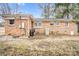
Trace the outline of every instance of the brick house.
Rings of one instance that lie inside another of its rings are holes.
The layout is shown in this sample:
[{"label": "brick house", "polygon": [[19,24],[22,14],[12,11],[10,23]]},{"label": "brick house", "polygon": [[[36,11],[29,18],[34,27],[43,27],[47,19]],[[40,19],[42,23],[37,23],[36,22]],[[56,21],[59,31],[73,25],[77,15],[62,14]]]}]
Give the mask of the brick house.
[{"label": "brick house", "polygon": [[5,28],[5,35],[19,36],[26,35],[24,36],[29,36],[29,31],[32,27],[32,19],[33,21],[32,15],[18,14],[14,14],[16,15],[4,15],[3,17],[5,21],[5,26],[4,24]]},{"label": "brick house", "polygon": [[79,25],[78,21],[79,22],[78,20],[71,20],[57,19],[53,20],[55,19],[45,19],[41,18],[43,19],[38,19],[38,20],[33,18],[31,15],[19,14],[15,14],[17,15],[4,15],[5,25],[4,24],[5,28],[5,34],[8,35],[16,36],[20,36],[24,35],[28,37],[29,35],[30,30],[33,28],[35,28],[35,33],[38,34],[45,34],[43,35],[47,34],[45,35],[56,34],[62,34],[73,35],[77,35],[78,33],[79,27],[78,23]]},{"label": "brick house", "polygon": [[34,26],[37,33],[42,34],[48,34],[46,35],[53,34],[62,34],[73,35],[77,35],[78,34],[79,26],[79,21],[77,20],[71,20],[57,19],[48,19],[50,20],[46,19],[41,19],[33,21],[35,22],[35,26]]}]

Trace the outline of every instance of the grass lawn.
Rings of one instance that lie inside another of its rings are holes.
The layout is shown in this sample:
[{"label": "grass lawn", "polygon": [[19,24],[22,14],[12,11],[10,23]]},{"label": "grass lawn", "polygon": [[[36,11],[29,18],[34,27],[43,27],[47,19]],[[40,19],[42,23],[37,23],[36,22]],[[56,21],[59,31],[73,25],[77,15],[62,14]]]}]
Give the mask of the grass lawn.
[{"label": "grass lawn", "polygon": [[[37,39],[33,38],[21,40],[20,39],[12,40],[8,40],[0,41],[0,55],[6,55],[4,56],[8,55],[9,57],[9,55],[13,56],[18,55],[16,56],[21,55],[27,56],[25,55],[32,56],[41,56],[39,55],[48,56],[66,56],[75,55],[79,55],[79,36],[58,36],[54,37],[50,37],[40,38],[42,39],[38,38],[40,39],[35,38]],[[11,39],[10,37],[9,39]]]}]

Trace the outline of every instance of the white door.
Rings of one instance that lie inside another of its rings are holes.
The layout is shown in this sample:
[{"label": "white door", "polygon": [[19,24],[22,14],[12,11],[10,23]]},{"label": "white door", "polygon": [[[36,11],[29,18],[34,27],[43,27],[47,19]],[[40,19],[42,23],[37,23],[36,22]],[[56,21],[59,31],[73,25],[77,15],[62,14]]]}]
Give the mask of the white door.
[{"label": "white door", "polygon": [[19,24],[19,28],[24,28],[24,22],[20,23],[22,24]]},{"label": "white door", "polygon": [[49,35],[49,28],[45,28],[45,35]]},{"label": "white door", "polygon": [[22,28],[24,28],[24,22],[22,22],[21,26],[22,24]]}]

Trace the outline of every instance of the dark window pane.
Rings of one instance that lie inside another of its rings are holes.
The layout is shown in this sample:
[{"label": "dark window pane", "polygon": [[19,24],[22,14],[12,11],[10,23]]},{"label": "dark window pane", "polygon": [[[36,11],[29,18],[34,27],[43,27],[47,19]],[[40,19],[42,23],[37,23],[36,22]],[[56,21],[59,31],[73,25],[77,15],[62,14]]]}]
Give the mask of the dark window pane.
[{"label": "dark window pane", "polygon": [[14,19],[10,19],[12,20],[9,20],[9,24],[14,24]]}]

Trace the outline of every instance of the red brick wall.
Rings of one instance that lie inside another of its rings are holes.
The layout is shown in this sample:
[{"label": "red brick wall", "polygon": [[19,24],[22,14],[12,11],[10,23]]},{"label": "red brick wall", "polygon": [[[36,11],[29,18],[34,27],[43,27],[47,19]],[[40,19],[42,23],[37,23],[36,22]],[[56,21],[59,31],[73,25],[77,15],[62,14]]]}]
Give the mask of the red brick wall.
[{"label": "red brick wall", "polygon": [[[5,34],[7,35],[20,36],[24,34],[24,35],[28,36],[29,35],[29,31],[31,28],[31,24],[30,20],[31,22],[30,18],[21,20],[18,18],[15,19],[15,24],[14,25],[10,25],[9,22],[9,20],[7,19],[5,19]],[[25,28],[24,29],[20,29],[19,26],[23,21],[24,23]],[[25,34],[25,32],[26,32],[26,33]]]},{"label": "red brick wall", "polygon": [[50,30],[49,29],[51,35],[52,34],[66,34],[70,35],[70,32],[73,31],[75,36],[76,35],[78,34],[77,30],[77,26],[76,22],[68,22],[68,26],[66,26],[66,22],[60,22],[59,20],[59,25],[50,25],[51,21],[42,21],[42,26],[41,27],[43,28],[38,28],[37,27],[36,32],[40,32],[38,33],[43,34],[41,33],[45,34],[45,28],[49,28]]}]

